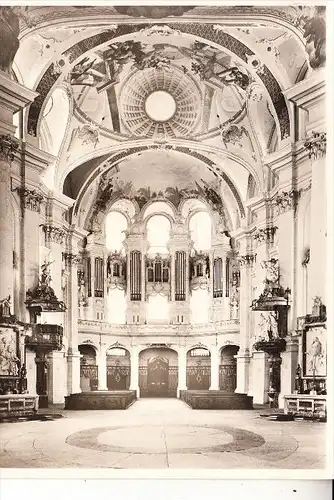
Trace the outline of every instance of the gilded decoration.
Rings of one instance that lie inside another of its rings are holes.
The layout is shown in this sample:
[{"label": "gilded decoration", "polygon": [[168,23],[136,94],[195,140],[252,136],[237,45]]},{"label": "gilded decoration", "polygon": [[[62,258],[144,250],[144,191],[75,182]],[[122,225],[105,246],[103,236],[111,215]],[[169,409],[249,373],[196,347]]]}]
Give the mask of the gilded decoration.
[{"label": "gilded decoration", "polygon": [[296,190],[292,189],[294,190],[287,191],[283,191],[277,194],[274,200],[274,202],[276,206],[276,211],[277,215],[283,214],[284,213],[296,207],[300,194],[300,192]]},{"label": "gilded decoration", "polygon": [[322,158],[326,155],[326,132],[319,133],[312,131],[311,137],[307,138],[304,145],[309,154],[309,158],[315,160]]},{"label": "gilded decoration", "polygon": [[254,238],[260,246],[263,243],[268,242],[272,244],[274,241],[274,237],[279,227],[275,226],[271,226],[266,228],[258,229],[254,234]]},{"label": "gilded decoration", "polygon": [[65,268],[69,268],[73,266],[77,266],[80,262],[81,260],[79,255],[68,252],[63,252],[62,255],[62,259],[65,264]]},{"label": "gilded decoration", "polygon": [[256,254],[245,254],[237,257],[240,267],[252,267],[253,265],[256,261]]},{"label": "gilded decoration", "polygon": [[[8,134],[6,135],[0,135],[0,160],[4,160],[8,162],[9,162],[13,161],[18,150],[19,146],[19,142],[14,138]],[[0,9],[4,9],[2,8],[0,7]]]},{"label": "gilded decoration", "polygon": [[317,6],[303,6],[299,7],[300,13],[296,20],[295,19],[294,24],[303,30],[303,34],[306,44],[306,50],[309,56],[309,60],[311,68],[317,68],[325,65],[326,57],[326,6],[321,5]]},{"label": "gilded decoration", "polygon": [[5,6],[0,6],[0,42],[2,49],[0,52],[0,69],[6,73],[10,74],[12,68],[12,64],[17,51],[19,48],[19,39],[20,30],[19,19],[13,7]]},{"label": "gilded decoration", "polygon": [[[266,271],[266,277],[264,281],[264,287],[263,291],[258,298],[252,301],[251,308],[254,311],[275,311],[280,308],[282,310],[287,308],[291,291],[289,288],[285,289],[280,285],[280,275],[279,262],[277,258],[273,258],[262,262],[261,267]],[[285,326],[283,324],[281,331],[285,330]]]},{"label": "gilded decoration", "polygon": [[26,188],[17,188],[16,190],[20,196],[23,201],[25,208],[26,208],[32,211],[40,213],[41,204],[44,198],[43,195],[42,195],[35,190],[31,190]]},{"label": "gilded decoration", "polygon": [[63,244],[65,235],[65,231],[59,227],[53,226],[49,224],[43,224],[42,227],[45,234],[45,239],[46,243],[52,242],[60,244]]},{"label": "gilded decoration", "polygon": [[38,311],[56,311],[63,312],[66,308],[64,303],[58,300],[55,294],[54,290],[51,286],[51,282],[52,282],[50,266],[51,266],[52,262],[44,262],[41,266],[41,275],[39,279],[39,282],[36,288],[28,290],[26,294],[26,302],[28,309]]}]

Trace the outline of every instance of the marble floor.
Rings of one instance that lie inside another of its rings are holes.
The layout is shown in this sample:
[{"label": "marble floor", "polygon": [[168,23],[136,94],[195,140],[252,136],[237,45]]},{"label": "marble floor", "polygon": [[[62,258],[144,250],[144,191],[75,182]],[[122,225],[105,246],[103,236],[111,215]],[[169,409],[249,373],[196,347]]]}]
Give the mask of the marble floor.
[{"label": "marble floor", "polygon": [[321,469],[325,467],[325,423],[304,421],[298,422],[283,422],[271,421],[259,415],[264,411],[254,410],[227,411],[211,410],[193,410],[177,399],[141,399],[125,411],[61,411],[64,417],[50,421],[39,421],[4,423],[0,425],[0,465],[4,468],[61,468],[162,469],[166,468],[179,469]]}]

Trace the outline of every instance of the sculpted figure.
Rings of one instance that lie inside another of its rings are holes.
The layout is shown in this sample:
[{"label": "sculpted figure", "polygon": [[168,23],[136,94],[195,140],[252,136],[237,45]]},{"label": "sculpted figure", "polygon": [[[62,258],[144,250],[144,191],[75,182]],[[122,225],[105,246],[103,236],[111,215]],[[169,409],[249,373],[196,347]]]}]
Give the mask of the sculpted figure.
[{"label": "sculpted figure", "polygon": [[13,61],[19,46],[19,42],[18,38],[20,30],[18,17],[12,7],[4,6],[0,6],[0,48],[1,46],[0,55],[0,69],[6,73],[10,73]]}]

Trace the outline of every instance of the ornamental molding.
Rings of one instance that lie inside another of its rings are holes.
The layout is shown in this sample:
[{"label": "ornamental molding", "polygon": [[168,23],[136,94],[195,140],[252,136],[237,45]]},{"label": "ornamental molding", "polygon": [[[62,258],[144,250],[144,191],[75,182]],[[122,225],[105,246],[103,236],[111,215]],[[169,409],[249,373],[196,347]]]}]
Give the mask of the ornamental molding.
[{"label": "ornamental molding", "polygon": [[182,32],[178,30],[175,30],[171,28],[167,25],[155,25],[141,30],[140,29],[140,34],[146,36],[155,36],[153,35],[162,36],[181,36]]},{"label": "ornamental molding", "polygon": [[16,190],[18,193],[24,204],[24,207],[32,211],[40,213],[41,204],[44,199],[44,196],[36,191],[37,190],[32,190],[25,188],[18,187]]},{"label": "ornamental molding", "polygon": [[6,162],[10,162],[14,160],[15,156],[19,147],[19,142],[14,138],[8,134],[6,135],[0,135],[0,160],[5,160]]},{"label": "ornamental molding", "polygon": [[316,160],[321,158],[326,155],[326,132],[316,132],[312,131],[312,135],[309,137],[307,137],[304,143],[304,146],[308,152],[309,158]]},{"label": "ornamental molding", "polygon": [[279,285],[280,274],[279,267],[279,263],[278,259],[274,258],[270,258],[272,259],[266,260],[261,262],[261,266],[266,272],[266,281],[272,284]]},{"label": "ornamental molding", "polygon": [[256,254],[245,254],[237,257],[240,267],[252,267],[253,265],[256,261]]},{"label": "ornamental molding", "polygon": [[45,234],[45,242],[48,243],[52,242],[60,244],[63,244],[65,235],[65,231],[59,227],[53,226],[49,224],[43,224],[41,225]]},{"label": "ornamental molding", "polygon": [[241,141],[244,135],[248,136],[247,135],[247,131],[245,127],[244,126],[240,126],[240,127],[234,124],[230,124],[224,127],[222,124],[221,134],[221,137],[223,142],[225,146],[228,144],[232,144],[233,146],[237,145],[241,146]]},{"label": "ornamental molding", "polygon": [[273,243],[275,234],[279,227],[275,226],[271,226],[265,228],[259,229],[255,232],[253,236],[256,241],[257,241],[258,245],[262,245],[261,244],[266,242]]},{"label": "ornamental molding", "polygon": [[276,209],[276,215],[280,215],[289,211],[293,209],[296,210],[300,199],[303,195],[311,189],[311,182],[307,186],[299,189],[292,189],[288,191],[282,191],[277,193],[273,199],[274,204]]}]

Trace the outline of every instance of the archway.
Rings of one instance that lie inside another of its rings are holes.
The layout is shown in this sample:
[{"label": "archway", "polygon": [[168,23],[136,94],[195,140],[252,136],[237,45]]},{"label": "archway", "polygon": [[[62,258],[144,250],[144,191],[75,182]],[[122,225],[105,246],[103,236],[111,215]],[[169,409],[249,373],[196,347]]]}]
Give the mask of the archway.
[{"label": "archway", "polygon": [[130,354],[125,348],[113,347],[107,350],[107,386],[108,390],[128,390],[130,386],[131,365]]},{"label": "archway", "polygon": [[198,347],[190,349],[187,353],[187,390],[209,390],[211,382],[211,355],[209,350],[205,347]]},{"label": "archway", "polygon": [[235,345],[227,345],[221,349],[221,356],[219,370],[219,389],[225,392],[232,393],[234,392],[237,386],[237,363],[235,357],[239,350],[239,347]]},{"label": "archway", "polygon": [[98,389],[98,368],[96,362],[96,352],[94,347],[90,345],[79,345],[78,348],[81,355],[80,360],[80,387],[82,392],[86,392],[93,391]]},{"label": "archway", "polygon": [[139,379],[140,397],[177,397],[178,373],[178,356],[177,352],[169,348],[161,347],[149,348],[140,352],[139,359]]}]

